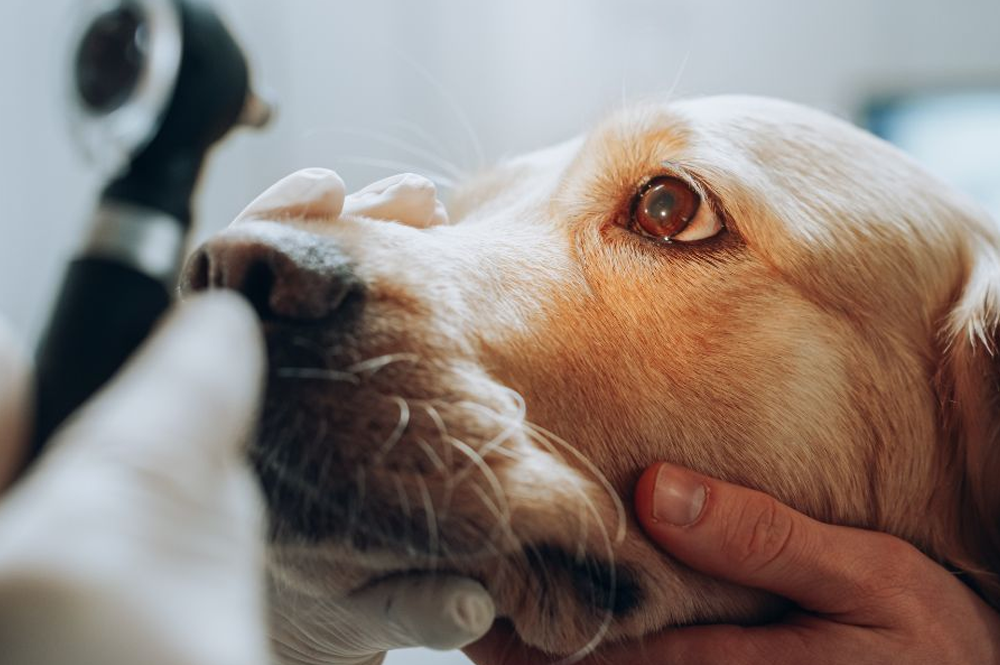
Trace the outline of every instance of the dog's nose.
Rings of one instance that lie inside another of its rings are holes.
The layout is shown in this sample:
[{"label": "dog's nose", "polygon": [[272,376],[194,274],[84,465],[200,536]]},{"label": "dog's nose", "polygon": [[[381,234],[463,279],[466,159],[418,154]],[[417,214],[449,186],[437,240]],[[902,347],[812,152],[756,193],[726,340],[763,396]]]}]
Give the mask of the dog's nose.
[{"label": "dog's nose", "polygon": [[181,277],[181,291],[188,293],[215,288],[231,289],[242,293],[254,306],[263,320],[283,320],[295,322],[313,322],[326,319],[336,314],[350,295],[360,293],[361,285],[344,253],[332,239],[273,222],[254,222],[236,226],[209,240],[193,254],[187,263]]}]

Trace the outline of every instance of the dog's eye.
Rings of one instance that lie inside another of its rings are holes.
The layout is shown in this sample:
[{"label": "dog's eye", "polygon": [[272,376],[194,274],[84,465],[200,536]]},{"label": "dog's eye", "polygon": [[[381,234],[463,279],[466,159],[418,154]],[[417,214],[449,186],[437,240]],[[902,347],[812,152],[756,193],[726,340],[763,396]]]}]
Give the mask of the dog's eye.
[{"label": "dog's eye", "polygon": [[633,231],[664,242],[689,242],[706,239],[719,233],[723,227],[709,206],[703,205],[700,195],[685,181],[671,176],[660,176],[649,181],[638,193],[633,203],[629,228]]}]

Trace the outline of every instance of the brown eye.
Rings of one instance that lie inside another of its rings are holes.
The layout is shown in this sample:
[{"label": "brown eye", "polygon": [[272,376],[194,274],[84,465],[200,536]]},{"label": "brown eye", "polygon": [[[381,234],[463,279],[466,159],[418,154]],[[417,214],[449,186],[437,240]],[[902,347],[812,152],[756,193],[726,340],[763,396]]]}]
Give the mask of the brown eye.
[{"label": "brown eye", "polygon": [[637,195],[632,207],[631,229],[661,240],[669,240],[683,232],[697,215],[701,202],[700,196],[683,180],[667,176],[653,178]]}]

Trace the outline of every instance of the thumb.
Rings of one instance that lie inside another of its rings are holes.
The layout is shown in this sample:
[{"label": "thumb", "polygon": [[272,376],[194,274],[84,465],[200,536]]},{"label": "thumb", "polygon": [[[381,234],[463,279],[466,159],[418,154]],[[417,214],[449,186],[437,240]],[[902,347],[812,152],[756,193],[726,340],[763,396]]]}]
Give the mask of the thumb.
[{"label": "thumb", "polygon": [[53,453],[89,454],[99,458],[125,459],[144,469],[176,469],[188,473],[206,465],[198,459],[221,463],[240,449],[253,422],[260,395],[263,359],[261,334],[252,309],[237,296],[222,291],[194,299],[177,307],[116,379],[76,415],[59,435]]},{"label": "thumb", "polygon": [[873,588],[872,581],[889,574],[896,559],[885,554],[909,546],[887,535],[825,524],[797,512],[763,493],[710,478],[663,462],[646,470],[636,487],[635,500],[639,520],[650,537],[680,561],[708,575],[780,595],[813,612],[832,614],[854,612],[859,590]]}]

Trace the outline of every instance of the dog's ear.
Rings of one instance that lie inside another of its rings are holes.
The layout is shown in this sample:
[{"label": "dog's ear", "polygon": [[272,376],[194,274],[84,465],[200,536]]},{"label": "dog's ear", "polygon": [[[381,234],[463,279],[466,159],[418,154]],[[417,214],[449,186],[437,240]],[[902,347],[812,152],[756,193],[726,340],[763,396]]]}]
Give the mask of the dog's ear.
[{"label": "dog's ear", "polygon": [[945,445],[940,486],[947,496],[939,496],[939,505],[948,506],[937,534],[939,552],[950,564],[964,573],[967,580],[994,608],[1000,609],[1000,255],[995,247],[983,238],[972,251],[965,284],[947,315],[938,341],[942,350],[936,385],[941,401]]}]

